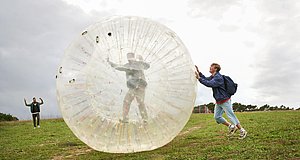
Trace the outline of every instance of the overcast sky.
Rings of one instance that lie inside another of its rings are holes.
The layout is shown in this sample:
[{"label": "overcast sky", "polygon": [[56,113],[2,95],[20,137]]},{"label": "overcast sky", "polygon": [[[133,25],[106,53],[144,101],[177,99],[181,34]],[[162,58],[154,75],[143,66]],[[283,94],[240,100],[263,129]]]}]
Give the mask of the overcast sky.
[{"label": "overcast sky", "polygon": [[[295,0],[193,0],[88,0],[7,0],[1,2],[0,11],[0,112],[9,113],[26,120],[31,116],[29,110],[23,103],[23,97],[30,102],[33,97],[42,97],[46,103],[42,107],[42,117],[60,117],[56,99],[55,74],[65,49],[78,34],[87,27],[105,17],[115,15],[129,15],[147,17],[157,21],[167,26],[177,33],[187,47],[195,64],[197,64],[202,72],[208,76],[209,65],[213,62],[220,63],[222,68],[221,73],[231,76],[239,85],[238,92],[233,98],[233,102],[239,102],[245,104],[256,104],[260,106],[264,104],[277,105],[284,105],[296,108],[300,107],[300,72],[298,68],[300,64],[300,1]],[[196,104],[213,102],[211,89],[199,85],[198,94]]]}]

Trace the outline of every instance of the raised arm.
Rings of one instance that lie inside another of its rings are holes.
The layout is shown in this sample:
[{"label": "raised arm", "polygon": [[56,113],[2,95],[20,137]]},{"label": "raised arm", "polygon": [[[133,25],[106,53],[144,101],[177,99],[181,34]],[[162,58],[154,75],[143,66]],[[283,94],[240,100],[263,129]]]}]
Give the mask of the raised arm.
[{"label": "raised arm", "polygon": [[108,62],[111,66],[111,67],[115,68],[119,65],[110,61],[109,60],[108,58]]},{"label": "raised arm", "polygon": [[42,101],[39,103],[40,105],[44,104],[43,99],[42,98],[38,98]]},{"label": "raised arm", "polygon": [[25,97],[24,100],[25,106],[30,106],[30,104],[27,104]]}]

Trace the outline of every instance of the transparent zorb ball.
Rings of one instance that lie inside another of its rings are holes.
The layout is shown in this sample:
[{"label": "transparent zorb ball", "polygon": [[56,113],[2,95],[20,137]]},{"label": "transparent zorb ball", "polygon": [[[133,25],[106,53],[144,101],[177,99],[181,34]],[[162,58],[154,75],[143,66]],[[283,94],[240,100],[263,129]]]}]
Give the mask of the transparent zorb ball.
[{"label": "transparent zorb ball", "polygon": [[66,50],[57,74],[57,97],[61,112],[65,122],[76,136],[85,143],[96,150],[115,153],[125,153],[152,150],[167,144],[180,132],[187,122],[192,112],[196,94],[196,80],[194,74],[194,66],[186,47],[175,33],[165,26],[146,18],[134,17],[112,17],[92,25],[82,32],[70,45]]}]

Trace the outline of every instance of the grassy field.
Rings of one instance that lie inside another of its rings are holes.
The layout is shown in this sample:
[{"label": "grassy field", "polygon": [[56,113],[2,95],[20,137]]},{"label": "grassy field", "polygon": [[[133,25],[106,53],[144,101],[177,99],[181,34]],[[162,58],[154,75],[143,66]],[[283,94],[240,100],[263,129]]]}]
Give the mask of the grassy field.
[{"label": "grassy field", "polygon": [[32,121],[8,122],[0,122],[0,159],[100,159],[153,159],[157,160],[172,159],[300,159],[300,111],[282,111],[280,112],[265,112],[237,113],[238,117],[248,132],[248,137],[243,140],[238,139],[238,132],[235,137],[229,139],[226,135],[228,129],[221,125],[217,125],[213,119],[213,114],[193,114],[185,128],[172,142],[161,148],[151,151],[137,153],[123,154],[113,154],[100,152],[93,150],[76,138],[66,125],[62,119],[50,120],[42,120],[41,128],[33,130]]}]

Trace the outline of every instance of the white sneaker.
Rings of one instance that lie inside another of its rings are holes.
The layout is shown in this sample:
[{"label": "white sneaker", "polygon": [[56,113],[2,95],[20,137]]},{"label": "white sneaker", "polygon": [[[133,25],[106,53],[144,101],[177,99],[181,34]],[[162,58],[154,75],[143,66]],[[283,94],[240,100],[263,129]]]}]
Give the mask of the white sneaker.
[{"label": "white sneaker", "polygon": [[39,125],[36,127],[40,128],[40,125]]},{"label": "white sneaker", "polygon": [[237,130],[237,127],[234,125],[230,125],[229,127],[228,136],[232,136]]},{"label": "white sneaker", "polygon": [[36,127],[32,128],[35,129],[36,129]]},{"label": "white sneaker", "polygon": [[243,129],[240,130],[240,135],[239,139],[244,139],[247,135],[247,131]]}]

